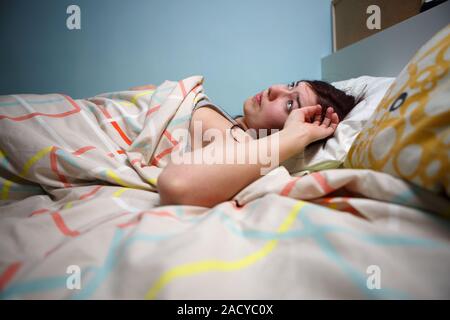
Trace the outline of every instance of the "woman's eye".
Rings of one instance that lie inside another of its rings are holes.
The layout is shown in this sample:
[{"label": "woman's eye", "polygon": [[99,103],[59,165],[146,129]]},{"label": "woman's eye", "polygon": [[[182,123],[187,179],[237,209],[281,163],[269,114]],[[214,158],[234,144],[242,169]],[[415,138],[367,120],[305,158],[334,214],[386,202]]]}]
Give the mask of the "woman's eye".
[{"label": "woman's eye", "polygon": [[291,112],[293,105],[293,100],[289,100],[287,103],[287,109],[288,113]]},{"label": "woman's eye", "polygon": [[293,82],[292,82],[288,84],[288,88],[291,89],[294,87],[295,83]]}]

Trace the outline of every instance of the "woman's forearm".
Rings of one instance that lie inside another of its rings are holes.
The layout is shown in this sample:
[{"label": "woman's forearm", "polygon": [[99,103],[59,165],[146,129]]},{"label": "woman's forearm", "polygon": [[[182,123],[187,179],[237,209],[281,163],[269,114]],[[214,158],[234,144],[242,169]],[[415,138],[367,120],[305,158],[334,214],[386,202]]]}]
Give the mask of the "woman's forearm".
[{"label": "woman's forearm", "polygon": [[[304,149],[308,142],[307,137],[295,135],[287,130],[282,130],[274,134],[257,140],[252,140],[245,143],[245,148],[237,142],[216,145],[212,144],[184,155],[185,162],[180,164],[169,163],[158,179],[158,187],[162,205],[175,204],[185,204],[211,207],[219,203],[230,199],[241,190],[261,176],[262,169],[269,165],[258,156],[268,151],[270,160],[278,161],[276,163],[270,162],[272,168]],[[203,158],[210,155],[212,151],[223,152],[227,161],[223,164],[201,164],[185,163],[190,160],[197,158]],[[245,160],[243,164],[237,160]],[[272,154],[269,150],[278,154]]]}]

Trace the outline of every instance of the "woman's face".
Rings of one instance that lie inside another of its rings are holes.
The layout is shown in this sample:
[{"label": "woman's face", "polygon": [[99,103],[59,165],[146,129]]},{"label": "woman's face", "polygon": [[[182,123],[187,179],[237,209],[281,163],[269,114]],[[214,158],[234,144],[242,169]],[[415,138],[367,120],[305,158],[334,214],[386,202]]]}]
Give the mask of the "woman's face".
[{"label": "woman's face", "polygon": [[273,85],[252,97],[248,98],[244,103],[244,116],[247,127],[255,129],[282,129],[291,109],[318,104],[317,96],[307,82],[293,82],[289,84],[281,84]]}]

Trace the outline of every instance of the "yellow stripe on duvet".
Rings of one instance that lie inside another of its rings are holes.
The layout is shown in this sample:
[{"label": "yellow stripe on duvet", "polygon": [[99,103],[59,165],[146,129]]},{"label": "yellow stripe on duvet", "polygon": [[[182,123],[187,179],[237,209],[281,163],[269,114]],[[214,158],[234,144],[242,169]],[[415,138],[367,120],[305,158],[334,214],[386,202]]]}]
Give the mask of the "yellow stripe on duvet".
[{"label": "yellow stripe on duvet", "polygon": [[110,169],[107,169],[106,172],[106,176],[113,180],[115,182],[119,185],[128,188],[139,189],[146,190],[145,187],[134,185],[129,184],[122,180],[117,174],[117,173]]},{"label": "yellow stripe on duvet", "polygon": [[[47,154],[53,149],[53,146],[49,146],[44,148],[39,151],[33,156],[28,160],[26,162],[22,170],[18,175],[23,178],[26,178],[26,176],[31,167],[39,160]],[[1,193],[1,200],[5,200],[9,198],[9,191],[12,185],[17,182],[17,178],[12,180],[6,180],[2,188]],[[0,158],[3,158],[7,156],[1,151],[0,152]]]},{"label": "yellow stripe on duvet", "polygon": [[149,91],[141,92],[133,96],[131,100],[131,103],[135,104],[137,103],[137,99],[142,96],[148,95],[149,94],[153,94],[155,90],[147,90]]},{"label": "yellow stripe on duvet", "polygon": [[[146,294],[145,299],[155,299],[160,291],[169,283],[177,278],[184,277],[210,271],[232,271],[245,268],[260,260],[270,254],[274,250],[280,240],[276,239],[274,240],[269,240],[262,248],[251,254],[239,260],[233,261],[212,260],[202,261],[187,264],[172,268],[163,274],[150,289]],[[298,201],[293,207],[286,218],[278,228],[277,233],[282,234],[287,232],[293,224],[297,217],[301,209],[305,206],[306,202],[302,201]]]},{"label": "yellow stripe on duvet", "polygon": [[26,162],[23,169],[20,173],[19,175],[24,178],[27,174],[32,165],[35,163],[48,153],[53,149],[53,146],[49,146],[44,148],[39,151]]},{"label": "yellow stripe on duvet", "polygon": [[147,181],[151,184],[155,186],[157,186],[157,179],[155,178],[148,178]]}]

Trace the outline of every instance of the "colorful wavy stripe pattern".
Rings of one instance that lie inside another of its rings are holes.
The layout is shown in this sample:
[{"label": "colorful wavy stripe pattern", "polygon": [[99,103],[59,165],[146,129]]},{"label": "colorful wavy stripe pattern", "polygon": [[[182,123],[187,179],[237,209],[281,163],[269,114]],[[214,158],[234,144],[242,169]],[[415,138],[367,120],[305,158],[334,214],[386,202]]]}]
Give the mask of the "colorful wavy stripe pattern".
[{"label": "colorful wavy stripe pattern", "polygon": [[[446,276],[450,259],[448,240],[448,223],[437,215],[448,212],[448,202],[423,193],[395,178],[363,170],[327,170],[302,177],[283,178],[276,175],[254,189],[211,209],[187,206],[158,206],[157,177],[171,152],[180,143],[172,137],[173,130],[188,125],[190,117],[189,108],[202,97],[201,76],[175,82],[167,82],[153,91],[109,93],[85,100],[75,100],[63,95],[22,95],[2,97],[0,101],[0,132],[11,141],[13,128],[22,128],[28,138],[15,140],[23,155],[17,158],[17,150],[4,143],[0,144],[0,166],[7,175],[1,177],[1,196],[0,235],[1,249],[8,253],[0,256],[0,298],[62,298],[71,299],[118,298],[161,299],[185,297],[186,292],[192,292],[195,297],[207,297],[211,280],[218,296],[241,296],[239,291],[229,291],[241,285],[239,278],[257,287],[273,290],[269,292],[252,291],[257,296],[281,297],[288,292],[302,292],[305,297],[309,281],[321,281],[325,269],[333,281],[328,288],[322,282],[323,291],[314,293],[316,298],[340,291],[348,298],[408,298],[423,297],[423,293],[409,290],[412,280],[416,288],[446,288],[441,279]],[[395,281],[384,282],[380,290],[370,290],[367,286],[367,264],[381,264],[384,278],[395,272]],[[67,290],[68,264],[80,265],[82,273],[80,290]],[[298,272],[297,282],[286,277],[294,271]],[[439,265],[432,263],[432,256],[439,261]],[[417,273],[428,268],[434,272]]]}]

